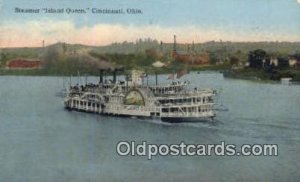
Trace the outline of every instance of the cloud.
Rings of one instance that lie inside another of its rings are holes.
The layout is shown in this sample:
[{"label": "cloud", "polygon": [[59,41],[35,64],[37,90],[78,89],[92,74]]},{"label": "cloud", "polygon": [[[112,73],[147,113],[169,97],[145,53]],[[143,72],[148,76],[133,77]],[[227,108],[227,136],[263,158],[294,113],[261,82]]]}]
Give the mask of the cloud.
[{"label": "cloud", "polygon": [[178,42],[189,43],[193,41],[198,42],[202,42],[214,40],[233,41],[300,41],[299,37],[276,32],[252,31],[237,30],[231,31],[220,28],[212,29],[196,26],[164,27],[156,25],[137,26],[133,25],[109,24],[97,24],[93,26],[76,27],[73,22],[65,20],[57,21],[46,19],[48,20],[30,21],[22,23],[8,22],[3,22],[0,26],[0,47],[22,47],[41,46],[44,39],[47,45],[58,42],[77,43],[91,45],[106,45],[113,42],[134,41],[140,38],[146,38],[148,37],[166,42],[172,42],[173,36],[175,33],[178,38]]},{"label": "cloud", "polygon": [[300,5],[300,0],[298,0],[297,1]]}]

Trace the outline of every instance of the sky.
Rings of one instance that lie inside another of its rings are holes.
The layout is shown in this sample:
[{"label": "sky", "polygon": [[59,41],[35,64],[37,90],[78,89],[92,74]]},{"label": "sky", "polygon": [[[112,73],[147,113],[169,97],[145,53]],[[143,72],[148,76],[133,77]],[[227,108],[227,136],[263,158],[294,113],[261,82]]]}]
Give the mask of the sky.
[{"label": "sky", "polygon": [[[173,42],[173,34],[176,34],[178,42],[182,43],[214,41],[289,41],[293,42],[300,41],[300,0],[190,0],[188,1],[178,0],[78,0],[0,0],[0,47],[24,47],[41,46],[44,39],[47,45],[58,42],[77,43],[91,45],[106,45],[114,42],[135,41],[139,38],[150,38],[165,42]],[[61,14],[44,13],[41,9],[39,13],[15,13],[15,8],[28,9],[59,8],[68,9],[84,9],[88,12],[84,14],[63,13]],[[123,14],[94,14],[89,11],[93,8],[104,9],[122,9],[126,12]],[[128,8],[141,10],[143,14],[126,14]]]}]

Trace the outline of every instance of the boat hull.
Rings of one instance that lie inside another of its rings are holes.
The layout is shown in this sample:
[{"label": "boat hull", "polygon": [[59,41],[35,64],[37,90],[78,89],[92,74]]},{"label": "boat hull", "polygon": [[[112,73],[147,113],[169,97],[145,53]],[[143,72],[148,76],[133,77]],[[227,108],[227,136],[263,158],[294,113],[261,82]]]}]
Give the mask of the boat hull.
[{"label": "boat hull", "polygon": [[212,117],[161,117],[161,119],[163,122],[174,123],[180,123],[195,122],[200,122],[213,121],[214,117],[215,116],[210,116]]},{"label": "boat hull", "polygon": [[163,122],[170,123],[189,123],[194,122],[194,123],[198,122],[202,122],[213,121],[213,120],[215,116],[207,117],[163,117],[145,116],[139,115],[121,114],[115,114],[107,113],[103,112],[101,113],[90,111],[83,110],[75,108],[67,107],[64,108],[70,111],[73,111],[89,113],[99,114],[104,116],[121,117],[135,118],[144,119],[159,119]]}]

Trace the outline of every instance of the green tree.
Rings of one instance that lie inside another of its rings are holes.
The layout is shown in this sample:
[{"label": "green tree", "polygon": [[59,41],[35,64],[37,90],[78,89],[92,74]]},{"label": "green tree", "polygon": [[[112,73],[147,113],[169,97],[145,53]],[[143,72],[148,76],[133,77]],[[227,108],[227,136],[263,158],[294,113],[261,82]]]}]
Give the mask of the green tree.
[{"label": "green tree", "polygon": [[263,60],[266,60],[267,56],[267,55],[266,51],[265,51],[261,49],[256,49],[258,50],[250,51],[248,57],[248,61],[250,64],[249,66],[252,68],[262,68],[263,64]]}]

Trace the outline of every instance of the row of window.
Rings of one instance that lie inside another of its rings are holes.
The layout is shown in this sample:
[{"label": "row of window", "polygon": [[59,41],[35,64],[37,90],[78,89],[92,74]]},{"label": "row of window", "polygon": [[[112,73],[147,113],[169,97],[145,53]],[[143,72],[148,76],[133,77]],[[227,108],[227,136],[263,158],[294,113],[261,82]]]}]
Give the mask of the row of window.
[{"label": "row of window", "polygon": [[72,100],[73,104],[74,105],[87,106],[91,107],[90,106],[99,108],[101,106],[97,103],[98,104],[89,102],[74,100]]},{"label": "row of window", "polygon": [[195,103],[199,102],[206,103],[212,103],[213,101],[212,97],[204,97],[202,98],[191,98],[185,99],[187,98],[182,99],[166,100],[160,100],[159,102],[162,104],[166,104],[170,103],[174,104],[181,103],[191,103],[191,102]]}]

